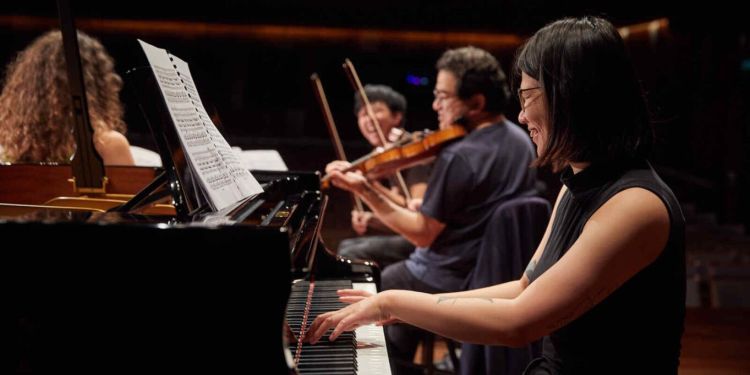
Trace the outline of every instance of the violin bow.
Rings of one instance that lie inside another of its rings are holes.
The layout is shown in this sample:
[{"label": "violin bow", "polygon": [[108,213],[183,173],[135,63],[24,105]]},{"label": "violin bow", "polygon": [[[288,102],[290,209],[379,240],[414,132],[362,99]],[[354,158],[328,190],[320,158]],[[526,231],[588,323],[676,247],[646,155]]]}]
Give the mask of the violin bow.
[{"label": "violin bow", "polygon": [[[386,140],[379,122],[375,116],[368,98],[367,97],[358,75],[351,61],[347,57],[342,65],[347,75],[347,76],[354,89],[358,92],[362,100],[368,116],[375,125],[376,131],[381,142],[385,147],[386,143]],[[407,201],[411,200],[411,195],[401,174],[400,171],[396,171],[395,175]]]},{"label": "violin bow", "polygon": [[[320,79],[317,73],[313,73],[310,77],[316,97],[321,108],[328,131],[333,143],[336,155],[339,160],[348,160],[345,154],[330,108]],[[363,203],[356,195],[351,194],[354,204],[356,210],[360,212],[364,211]]]}]

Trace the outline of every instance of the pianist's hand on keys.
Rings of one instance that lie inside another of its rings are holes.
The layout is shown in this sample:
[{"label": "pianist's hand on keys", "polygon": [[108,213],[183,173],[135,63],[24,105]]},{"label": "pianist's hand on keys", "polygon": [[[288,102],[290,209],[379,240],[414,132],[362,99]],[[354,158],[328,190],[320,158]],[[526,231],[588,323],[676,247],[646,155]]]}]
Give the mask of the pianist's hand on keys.
[{"label": "pianist's hand on keys", "polygon": [[339,300],[344,303],[351,304],[358,302],[376,294],[364,290],[350,289],[342,289],[337,291],[337,295],[339,296]]},{"label": "pianist's hand on keys", "polygon": [[[306,340],[313,344],[317,342],[325,333],[330,328],[335,327],[333,332],[329,337],[332,342],[342,333],[346,331],[351,331],[361,326],[375,322],[379,324],[387,324],[393,321],[392,317],[384,312],[380,305],[383,293],[372,295],[342,309],[322,314],[317,317],[312,324],[306,334]],[[350,297],[365,297],[364,294],[359,296],[351,296],[355,293],[348,293]]]},{"label": "pianist's hand on keys", "polygon": [[[349,304],[353,304],[372,296],[376,294],[365,290],[357,289],[342,289],[337,291],[337,295],[339,296],[339,301]],[[384,321],[379,321],[374,324],[381,326],[393,324],[400,322],[398,319],[391,317],[391,319]]]}]

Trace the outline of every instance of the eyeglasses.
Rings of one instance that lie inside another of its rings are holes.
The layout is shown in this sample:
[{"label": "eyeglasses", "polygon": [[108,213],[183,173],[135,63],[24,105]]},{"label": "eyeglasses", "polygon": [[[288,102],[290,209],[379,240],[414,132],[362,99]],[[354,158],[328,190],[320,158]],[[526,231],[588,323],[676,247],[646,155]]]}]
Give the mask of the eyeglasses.
[{"label": "eyeglasses", "polygon": [[521,110],[522,111],[526,110],[525,109],[525,103],[526,99],[523,94],[526,90],[527,91],[543,88],[541,86],[535,87],[534,87],[522,89],[518,88],[517,93]]},{"label": "eyeglasses", "polygon": [[449,99],[453,98],[457,96],[456,94],[450,94],[444,91],[433,90],[434,101],[441,102],[443,102]]}]

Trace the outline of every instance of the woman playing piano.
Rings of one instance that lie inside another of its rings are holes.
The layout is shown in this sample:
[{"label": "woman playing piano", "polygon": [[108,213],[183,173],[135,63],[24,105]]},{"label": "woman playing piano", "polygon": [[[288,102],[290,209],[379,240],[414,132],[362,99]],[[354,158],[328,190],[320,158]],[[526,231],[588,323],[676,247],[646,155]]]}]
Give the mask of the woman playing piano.
[{"label": "woman playing piano", "polygon": [[[355,303],[343,309],[318,316],[308,332],[308,339],[315,343],[332,327],[331,340],[345,331],[370,323],[405,322],[461,341],[496,345],[519,346],[544,336],[543,356],[531,362],[525,374],[677,374],[685,309],[684,220],[675,196],[644,158],[653,140],[647,110],[640,87],[619,32],[607,21],[598,17],[566,18],[545,26],[527,41],[518,54],[515,71],[520,81],[518,92],[521,108],[518,120],[527,126],[539,153],[538,165],[549,165],[562,172],[563,187],[559,193],[548,228],[524,275],[519,280],[481,289],[445,294],[431,294],[401,290],[388,290],[373,296],[349,291],[339,292],[344,300]],[[362,181],[344,175],[346,183],[356,187]]]}]

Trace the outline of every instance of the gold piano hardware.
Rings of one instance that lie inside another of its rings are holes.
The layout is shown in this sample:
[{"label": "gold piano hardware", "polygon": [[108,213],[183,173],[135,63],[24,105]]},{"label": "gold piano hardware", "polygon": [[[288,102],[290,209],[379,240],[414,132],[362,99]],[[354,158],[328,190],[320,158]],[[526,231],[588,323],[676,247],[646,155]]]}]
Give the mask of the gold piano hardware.
[{"label": "gold piano hardware", "polygon": [[69,178],[68,180],[73,186],[73,191],[77,193],[81,193],[83,194],[87,193],[102,194],[106,194],[106,188],[108,181],[109,183],[108,179],[105,175],[102,180],[102,188],[80,188],[77,186],[75,177]]},{"label": "gold piano hardware", "polygon": [[289,216],[290,214],[291,213],[287,210],[281,210],[276,213],[275,217],[280,218],[285,218]]}]

